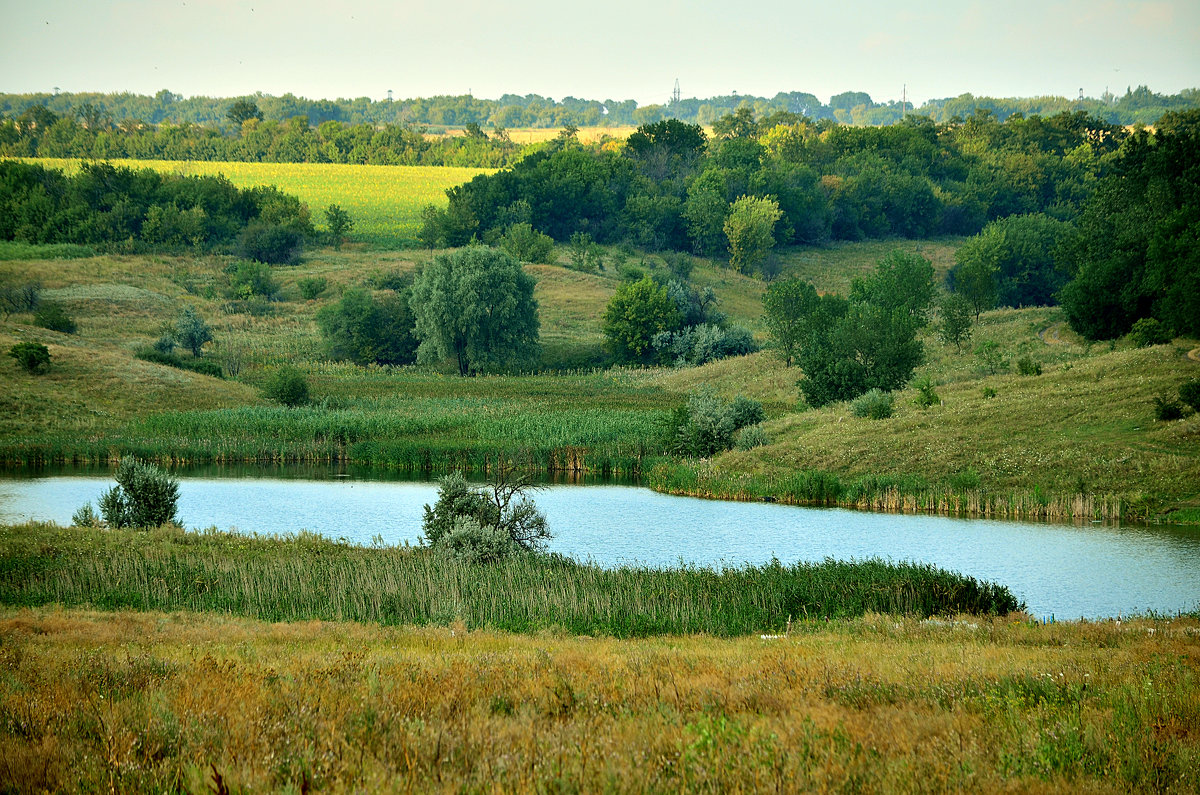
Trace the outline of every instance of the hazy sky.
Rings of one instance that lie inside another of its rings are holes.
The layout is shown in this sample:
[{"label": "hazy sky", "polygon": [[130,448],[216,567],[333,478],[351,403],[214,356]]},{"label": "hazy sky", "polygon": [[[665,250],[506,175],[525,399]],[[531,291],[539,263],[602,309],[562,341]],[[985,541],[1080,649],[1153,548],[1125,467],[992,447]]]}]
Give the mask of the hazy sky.
[{"label": "hazy sky", "polygon": [[297,94],[311,98],[414,96],[470,93],[489,99],[506,92],[664,103],[678,77],[684,98],[732,93],[767,95],[793,90],[810,91],[824,101],[833,93],[860,89],[879,101],[899,98],[906,83],[910,102],[970,93],[997,96],[1076,95],[1081,87],[1090,97],[1143,84],[1162,94],[1200,86],[1200,0],[1109,2],[1102,0],[995,0],[984,2],[758,0],[754,3],[611,0],[585,4],[559,0],[465,0],[380,2],[376,0],[0,0],[0,92],[85,91],[153,93],[163,88],[185,95]]}]

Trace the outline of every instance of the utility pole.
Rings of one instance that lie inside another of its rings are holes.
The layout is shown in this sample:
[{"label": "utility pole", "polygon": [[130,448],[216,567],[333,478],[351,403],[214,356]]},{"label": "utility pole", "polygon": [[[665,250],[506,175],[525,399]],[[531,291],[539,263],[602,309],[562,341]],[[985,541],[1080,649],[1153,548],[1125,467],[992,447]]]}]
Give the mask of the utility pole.
[{"label": "utility pole", "polygon": [[679,81],[677,77],[675,80],[673,92],[672,91],[671,105],[676,106],[681,102],[681,90]]},{"label": "utility pole", "polygon": [[902,91],[902,118],[906,115],[907,111],[906,107],[907,103],[906,98],[906,84],[903,84]]}]

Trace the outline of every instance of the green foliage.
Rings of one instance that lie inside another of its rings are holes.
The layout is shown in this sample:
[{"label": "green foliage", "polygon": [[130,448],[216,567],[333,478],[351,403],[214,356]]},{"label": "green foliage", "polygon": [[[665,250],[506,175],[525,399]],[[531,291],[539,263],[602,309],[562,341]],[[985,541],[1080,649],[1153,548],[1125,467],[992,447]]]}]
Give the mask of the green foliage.
[{"label": "green foliage", "polygon": [[297,285],[301,295],[306,300],[314,300],[325,291],[328,285],[328,280],[324,277],[306,277],[298,280]]},{"label": "green foliage", "polygon": [[238,235],[237,248],[239,256],[265,263],[281,265],[295,265],[299,263],[304,243],[304,234],[289,226],[256,223],[248,226]]},{"label": "green foliage", "polygon": [[415,322],[407,291],[376,296],[369,291],[358,288],[349,288],[343,294],[339,302],[324,307],[317,313],[316,320],[331,358],[351,361],[361,365],[373,364],[394,365],[410,364],[416,361],[418,341],[415,335]]},{"label": "green foliage", "polygon": [[31,342],[17,343],[9,349],[8,355],[16,360],[17,364],[28,373],[35,374],[43,371],[49,368],[51,358],[48,348],[43,344]]},{"label": "green foliage", "polygon": [[760,266],[775,243],[775,225],[783,216],[775,199],[749,196],[742,196],[732,203],[722,226],[729,243],[730,266],[743,273],[751,273]]},{"label": "green foliage", "polygon": [[1009,362],[999,344],[992,340],[984,340],[977,344],[974,352],[988,374],[995,375],[1008,370]]},{"label": "green foliage", "polygon": [[661,362],[672,364],[677,367],[697,366],[729,357],[749,354],[759,350],[750,331],[740,326],[724,328],[709,323],[684,328],[677,331],[662,331],[652,337],[651,344]]},{"label": "green foliage", "polygon": [[262,393],[266,398],[291,408],[304,405],[309,402],[309,384],[304,375],[296,368],[290,365],[284,365],[276,370],[267,382]]},{"label": "green foliage", "polygon": [[227,270],[229,274],[232,297],[243,300],[248,300],[255,296],[259,296],[273,301],[279,291],[279,285],[274,279],[269,265],[264,262],[255,260],[241,260],[229,266]]},{"label": "green foliage", "polygon": [[812,283],[794,278],[774,282],[769,285],[763,297],[764,320],[775,347],[784,359],[786,365],[790,366],[801,348],[803,341],[812,329],[812,323],[818,322],[820,299]]},{"label": "green foliage", "polygon": [[766,417],[761,403],[739,395],[733,402],[726,403],[710,390],[704,389],[692,395],[686,405],[675,410],[665,424],[663,434],[667,449],[675,455],[705,458],[733,447],[735,435],[739,430],[761,423]]},{"label": "green foliage", "polygon": [[1181,335],[1200,335],[1200,194],[1200,170],[1195,153],[1200,145],[1200,110],[1164,114],[1152,133],[1142,128],[1126,139],[1110,169],[1086,203],[1077,223],[1079,235],[1067,252],[1075,277],[1062,290],[1061,301],[1072,329],[1089,339],[1112,339],[1127,333],[1138,319],[1154,318]]},{"label": "green foliage", "polygon": [[101,519],[100,515],[96,513],[91,504],[87,503],[75,511],[71,520],[72,526],[79,527],[99,527],[101,523]]},{"label": "green foliage", "polygon": [[1042,364],[1029,355],[1023,355],[1017,359],[1017,369],[1019,374],[1023,376],[1040,376],[1043,371]]},{"label": "green foliage", "polygon": [[53,302],[44,302],[38,308],[34,318],[35,324],[41,327],[67,334],[74,334],[78,328],[75,321],[60,304]]},{"label": "green foliage", "polygon": [[963,295],[956,293],[952,293],[943,297],[940,306],[939,318],[937,329],[940,339],[947,345],[953,344],[958,352],[962,352],[962,345],[970,340],[973,331],[972,312],[973,308],[969,300]]},{"label": "green foliage", "polygon": [[1158,395],[1153,398],[1153,403],[1155,412],[1155,416],[1158,421],[1173,421],[1183,418],[1183,405],[1171,395]]},{"label": "green foliage", "polygon": [[174,339],[183,347],[189,350],[195,358],[200,356],[204,345],[213,340],[211,329],[207,322],[190,306],[184,309],[175,321]]},{"label": "green foliage", "polygon": [[[115,528],[132,527],[136,528],[155,527],[169,523],[175,523],[178,498],[178,481],[155,465],[132,458],[123,458],[119,463],[114,475],[117,485],[103,494],[99,500],[100,512],[108,526]],[[76,515],[84,514],[83,508]]]},{"label": "green foliage", "polygon": [[505,251],[479,246],[472,246],[449,254],[440,255],[420,271],[412,288],[411,304],[415,317],[415,333],[420,342],[418,357],[421,361],[453,360],[461,376],[534,361],[538,344],[539,323],[536,302],[533,297],[534,279],[522,271],[520,264]]},{"label": "green foliage", "polygon": [[890,392],[883,392],[875,387],[851,402],[851,411],[857,417],[875,420],[885,419],[892,416],[894,405],[894,395]]},{"label": "green foliage", "polygon": [[599,247],[588,233],[580,231],[572,234],[570,241],[570,255],[573,268],[586,272],[595,272],[603,269],[603,257]]},{"label": "green foliage", "polygon": [[1190,406],[1195,412],[1200,412],[1200,379],[1193,378],[1180,386],[1179,391],[1180,401],[1186,405]]},{"label": "green foliage", "polygon": [[608,340],[609,348],[618,361],[632,363],[649,363],[655,355],[653,341],[656,334],[678,330],[682,321],[678,307],[668,294],[667,288],[657,284],[647,275],[636,282],[628,282],[621,285],[607,305],[603,318],[603,330]]},{"label": "green foliage", "polygon": [[515,259],[522,262],[541,263],[548,263],[553,262],[553,255],[554,239],[536,230],[528,223],[515,223],[508,227],[499,242],[500,247]]},{"label": "green foliage", "polygon": [[941,404],[941,399],[936,390],[936,385],[930,376],[922,376],[912,382],[912,386],[918,392],[913,401],[914,405],[924,409]]},{"label": "green foliage", "polygon": [[997,397],[997,391],[992,387],[988,386],[984,388],[982,392],[984,399],[991,399]]},{"label": "green foliage", "polygon": [[1169,343],[1174,337],[1173,331],[1156,318],[1152,317],[1143,317],[1134,322],[1130,331],[1130,337],[1138,347],[1149,347],[1149,346]]},{"label": "green foliage", "polygon": [[551,536],[544,516],[527,496],[532,487],[529,481],[503,465],[485,490],[470,486],[458,471],[441,479],[436,504],[425,506],[422,542],[436,550],[473,563],[491,562],[515,553],[543,551]]},{"label": "green foliage", "polygon": [[[1068,268],[1062,253],[1072,245],[1074,231],[1070,224],[1039,213],[1012,216],[991,222],[976,236],[965,242],[956,253],[957,263],[948,276],[948,282],[952,289],[968,298],[977,310],[996,305],[1014,307],[1052,305],[1057,303],[1057,294],[1068,279]],[[990,274],[990,284],[984,274]]]},{"label": "green foliage", "polygon": [[330,238],[335,248],[340,250],[342,244],[346,236],[355,227],[355,222],[348,213],[337,204],[331,204],[324,210]]},{"label": "green foliage", "polygon": [[869,304],[891,314],[896,314],[911,319],[916,328],[924,327],[935,294],[933,265],[929,260],[917,254],[894,250],[877,261],[875,270],[863,277],[855,278],[852,283],[850,297],[852,303]]}]

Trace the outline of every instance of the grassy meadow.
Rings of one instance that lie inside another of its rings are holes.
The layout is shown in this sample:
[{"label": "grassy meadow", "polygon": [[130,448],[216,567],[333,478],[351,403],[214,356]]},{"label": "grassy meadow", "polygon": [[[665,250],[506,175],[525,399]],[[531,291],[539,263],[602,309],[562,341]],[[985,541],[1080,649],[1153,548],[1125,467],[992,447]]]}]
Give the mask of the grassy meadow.
[{"label": "grassy meadow", "polygon": [[543,633],[529,637],[452,625],[422,628],[314,621],[274,623],[210,614],[7,607],[0,610],[0,788],[13,792],[78,791],[480,792],[484,791],[729,792],[770,791],[921,792],[967,791],[1194,792],[1200,787],[1199,623],[1194,617],[1044,625],[1014,617],[931,620],[871,614],[856,619],[796,625],[788,636],[724,638],[673,636],[628,640]]},{"label": "grassy meadow", "polygon": [[[445,190],[468,181],[480,173],[490,173],[492,169],[424,166],[398,166],[186,161],[132,160],[111,160],[113,165],[138,169],[149,168],[162,172],[194,176],[223,175],[239,188],[273,185],[308,204],[315,226],[324,226],[324,209],[336,202],[356,221],[349,238],[382,249],[414,244],[420,224],[420,211],[427,205],[445,206]],[[74,173],[81,161],[42,158],[25,161]]]}]

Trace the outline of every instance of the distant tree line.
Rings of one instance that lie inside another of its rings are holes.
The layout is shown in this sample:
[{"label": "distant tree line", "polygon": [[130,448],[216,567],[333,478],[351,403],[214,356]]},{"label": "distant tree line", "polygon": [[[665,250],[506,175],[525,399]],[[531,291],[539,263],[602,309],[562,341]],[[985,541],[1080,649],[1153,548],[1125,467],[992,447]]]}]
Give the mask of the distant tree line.
[{"label": "distant tree line", "polygon": [[711,140],[700,127],[671,119],[641,126],[623,145],[581,145],[568,128],[545,147],[503,170],[449,190],[449,207],[428,211],[421,239],[430,246],[462,245],[476,237],[491,244],[513,226],[524,223],[562,243],[583,232],[602,244],[624,241],[649,249],[673,249],[711,256],[729,254],[732,264],[744,270],[771,270],[767,253],[773,244],[801,244],[895,236],[922,238],[944,234],[975,234],[991,221],[1019,214],[1041,213],[1063,222],[1074,218],[1112,162],[1129,131],[1084,113],[1065,113],[1050,117],[1011,118],[1003,122],[983,110],[964,120],[940,124],[916,116],[889,127],[851,127],[783,112],[759,119],[746,108],[715,121]]},{"label": "distant tree line", "polygon": [[151,124],[129,119],[117,123],[91,105],[61,117],[43,106],[33,106],[15,118],[0,122],[0,155],[22,157],[278,162],[499,167],[518,159],[524,150],[500,130],[488,135],[475,125],[463,136],[429,138],[411,127],[394,125],[350,124],[331,120],[314,127],[301,115],[283,122],[261,120],[261,112],[252,104],[234,105],[229,114],[240,121],[225,128],[188,122]]},{"label": "distant tree line", "polygon": [[853,125],[885,125],[897,123],[908,115],[926,116],[939,123],[967,117],[984,108],[1001,120],[1017,114],[1049,116],[1064,112],[1083,112],[1115,125],[1150,124],[1165,112],[1186,110],[1200,105],[1200,91],[1188,88],[1175,95],[1162,95],[1140,85],[1118,96],[1106,92],[1099,98],[1070,99],[1063,97],[1006,98],[976,97],[970,94],[928,101],[918,107],[898,101],[877,103],[866,92],[848,91],[833,95],[826,104],[810,93],[801,91],[780,92],[772,97],[733,94],[707,98],[689,98],[639,106],[635,100],[588,100],[568,96],[558,101],[535,94],[506,94],[494,101],[466,95],[376,101],[366,97],[312,100],[287,94],[278,97],[260,94],[240,98],[184,97],[165,89],[152,96],[129,93],[58,93],[0,94],[0,118],[14,120],[36,106],[43,106],[61,117],[76,115],[88,107],[115,125],[127,120],[146,125],[189,123],[212,126],[229,124],[229,111],[238,101],[256,104],[265,120],[283,122],[302,116],[313,128],[329,120],[351,125],[457,127],[473,124],[490,127],[638,126],[672,118],[691,124],[707,125],[744,107],[758,117],[784,112]]},{"label": "distant tree line", "polygon": [[249,257],[268,262],[293,262],[299,246],[316,235],[305,204],[273,187],[237,188],[224,177],[166,175],[149,169],[137,170],[100,163],[85,163],[77,174],[68,177],[61,171],[15,161],[0,161],[0,239],[38,244],[73,243],[132,251],[153,250],[237,250]]}]

